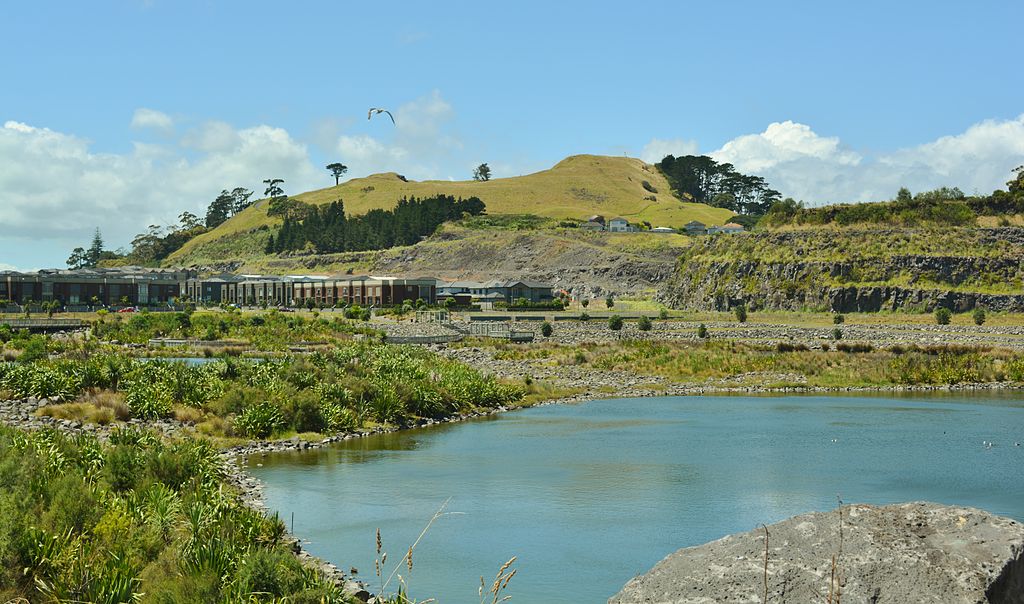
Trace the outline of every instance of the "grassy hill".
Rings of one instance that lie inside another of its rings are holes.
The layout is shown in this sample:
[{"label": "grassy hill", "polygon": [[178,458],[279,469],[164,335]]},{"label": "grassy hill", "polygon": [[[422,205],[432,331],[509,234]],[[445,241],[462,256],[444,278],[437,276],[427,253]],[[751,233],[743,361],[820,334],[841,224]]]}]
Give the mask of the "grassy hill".
[{"label": "grassy hill", "polygon": [[[308,203],[323,204],[342,199],[349,214],[361,214],[376,208],[389,209],[402,197],[424,197],[441,194],[465,197],[476,196],[485,202],[488,214],[530,214],[558,219],[581,218],[597,213],[609,218],[621,216],[631,221],[648,221],[654,226],[679,227],[694,219],[710,224],[721,224],[733,216],[731,211],[700,204],[686,203],[672,195],[668,182],[654,167],[634,158],[580,155],[567,158],[550,169],[527,175],[486,181],[406,181],[394,173],[379,174],[351,180],[336,186],[294,195],[295,199]],[[267,216],[267,202],[261,200],[215,229],[191,240],[166,260],[168,265],[210,265],[232,260],[250,261],[263,254],[263,245],[268,235],[265,227],[275,227],[281,220]],[[645,180],[655,192],[644,188]]]}]

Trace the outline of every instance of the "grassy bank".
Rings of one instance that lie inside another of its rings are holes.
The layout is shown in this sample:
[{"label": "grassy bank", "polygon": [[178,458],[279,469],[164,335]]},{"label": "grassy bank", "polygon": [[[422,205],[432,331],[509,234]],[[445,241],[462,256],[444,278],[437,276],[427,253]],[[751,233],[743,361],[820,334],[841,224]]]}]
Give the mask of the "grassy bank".
[{"label": "grassy bank", "polygon": [[114,432],[108,445],[86,436],[70,438],[53,431],[24,432],[0,426],[0,518],[0,597],[3,601],[120,602],[225,602],[256,601],[343,602],[342,594],[313,569],[304,568],[282,542],[286,527],[275,517],[269,518],[241,504],[225,486],[216,450],[204,441],[165,442],[146,432],[130,430]]}]

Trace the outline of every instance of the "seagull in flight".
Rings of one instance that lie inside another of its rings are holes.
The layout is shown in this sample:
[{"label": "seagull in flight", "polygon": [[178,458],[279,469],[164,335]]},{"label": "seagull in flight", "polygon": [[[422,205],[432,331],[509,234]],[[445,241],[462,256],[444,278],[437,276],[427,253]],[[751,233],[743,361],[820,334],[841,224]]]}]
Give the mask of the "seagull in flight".
[{"label": "seagull in flight", "polygon": [[368,120],[370,120],[374,114],[386,113],[389,117],[395,126],[395,121],[393,116],[390,111],[382,108],[370,108],[368,112]]}]

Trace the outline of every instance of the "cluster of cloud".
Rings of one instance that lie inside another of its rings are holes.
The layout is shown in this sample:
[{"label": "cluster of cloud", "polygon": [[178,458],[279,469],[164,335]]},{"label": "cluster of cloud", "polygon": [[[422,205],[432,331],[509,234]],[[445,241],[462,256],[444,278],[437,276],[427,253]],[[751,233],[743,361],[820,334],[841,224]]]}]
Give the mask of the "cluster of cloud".
[{"label": "cluster of cloud", "polygon": [[[331,184],[320,157],[348,164],[350,177],[391,170],[419,180],[469,173],[474,163],[455,128],[455,110],[437,91],[393,109],[395,125],[383,115],[368,123],[360,119],[344,124],[325,119],[310,137],[314,149],[284,129],[264,124],[239,129],[222,121],[184,122],[158,110],[143,107],[134,112],[130,125],[149,143],[136,142],[129,153],[99,153],[83,137],[9,120],[0,129],[0,222],[6,229],[0,244],[0,268],[60,265],[73,247],[87,244],[94,228],[99,226],[111,247],[125,244],[150,224],[170,225],[183,210],[200,215],[220,190],[243,186],[262,194],[262,179],[283,178],[290,193]],[[871,156],[849,149],[837,138],[819,135],[806,125],[789,121],[770,124],[763,132],[737,137],[707,154],[735,165],[742,172],[763,175],[781,193],[813,204],[890,198],[901,185],[919,191],[946,185],[959,187],[968,193],[987,193],[1004,184],[1012,168],[1024,163],[1024,114],[1016,119],[978,123],[964,132],[913,147]],[[668,154],[682,155],[699,153],[697,142],[683,139],[653,139],[641,150],[642,160],[655,163]],[[502,173],[518,173],[513,166]]]},{"label": "cluster of cloud", "polygon": [[[307,149],[282,129],[264,125],[237,130],[220,123],[205,124],[189,132],[180,142],[165,145],[136,143],[132,152],[124,154],[92,153],[89,142],[76,136],[9,120],[0,129],[0,190],[4,190],[4,201],[0,206],[0,223],[5,226],[5,236],[0,242],[0,259],[21,266],[58,265],[73,247],[87,245],[93,229],[100,226],[107,242],[115,246],[124,244],[150,224],[168,225],[176,222],[178,214],[187,210],[202,216],[206,206],[221,189],[242,186],[256,189],[264,177],[279,177],[302,191],[323,180],[321,173],[312,166]],[[175,125],[155,112],[137,112],[133,122],[165,130]],[[193,159],[188,158],[188,146],[202,151]],[[49,251],[44,256],[38,249],[44,246]]]},{"label": "cluster of cloud", "polygon": [[[957,186],[969,194],[988,194],[1010,179],[1012,169],[1024,163],[1024,114],[1012,120],[990,120],[974,125],[961,134],[943,137],[935,141],[904,149],[868,156],[845,147],[838,138],[821,136],[807,125],[788,121],[772,123],[761,133],[739,136],[707,154],[719,161],[732,163],[739,171],[762,176],[781,193],[813,205],[838,202],[874,201],[892,198],[900,187],[905,186],[916,192],[947,186]],[[694,154],[696,145],[687,141],[653,139],[644,149],[644,161],[658,161],[667,154]]]}]

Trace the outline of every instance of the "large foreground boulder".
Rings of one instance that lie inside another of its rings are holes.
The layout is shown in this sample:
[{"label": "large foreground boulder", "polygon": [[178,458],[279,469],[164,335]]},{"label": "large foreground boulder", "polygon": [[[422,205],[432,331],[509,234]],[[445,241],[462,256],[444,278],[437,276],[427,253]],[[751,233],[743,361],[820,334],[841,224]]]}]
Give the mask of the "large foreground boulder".
[{"label": "large foreground boulder", "polygon": [[885,506],[849,505],[833,512],[805,514],[768,526],[767,590],[765,586],[765,530],[761,528],[677,551],[658,563],[651,571],[630,581],[621,592],[610,599],[609,604],[659,604],[762,603],[855,603],[860,604],[959,603],[1024,604],[1024,524],[972,508],[917,502]]}]

